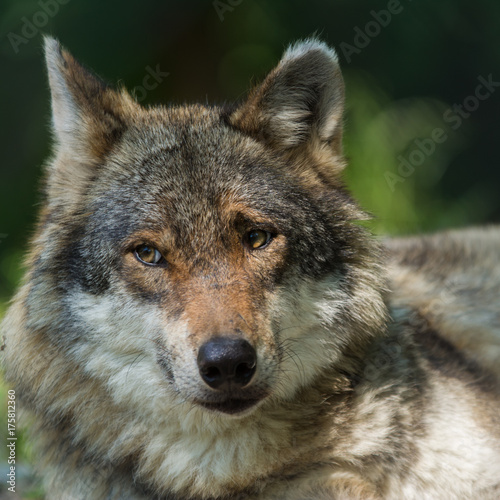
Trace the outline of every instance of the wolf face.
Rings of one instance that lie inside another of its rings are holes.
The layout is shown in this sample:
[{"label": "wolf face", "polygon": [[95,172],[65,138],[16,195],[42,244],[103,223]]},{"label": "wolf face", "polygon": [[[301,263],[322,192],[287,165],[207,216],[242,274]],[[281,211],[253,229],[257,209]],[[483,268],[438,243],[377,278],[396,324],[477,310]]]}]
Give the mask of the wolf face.
[{"label": "wolf face", "polygon": [[[336,175],[342,167],[340,140],[343,88],[335,54],[320,43],[309,41],[288,50],[280,64],[243,104],[233,109],[193,107],[143,109],[124,92],[114,92],[88,73],[52,40],[47,40],[47,60],[52,91],[57,153],[48,177],[48,208],[41,237],[48,243],[38,257],[40,288],[32,292],[31,302],[46,304],[47,278],[57,275],[57,288],[63,299],[61,325],[48,333],[94,376],[106,377],[110,383],[126,384],[125,392],[133,391],[133,380],[145,384],[142,371],[149,384],[182,401],[222,413],[240,415],[270,397],[289,397],[330,364],[335,364],[351,342],[350,323],[362,323],[361,334],[369,335],[380,323],[355,312],[355,302],[368,299],[382,312],[377,289],[371,296],[352,280],[354,272],[364,272],[374,289],[378,284],[367,267],[362,231],[351,222],[361,216]],[[110,366],[108,360],[118,355],[121,362]],[[318,354],[317,343],[329,348]]]},{"label": "wolf face", "polygon": [[[45,346],[30,371],[11,365],[10,378],[20,380],[26,405],[36,408],[45,393],[58,387],[59,399],[52,395],[45,417],[84,420],[83,412],[105,403],[114,420],[103,427],[101,443],[91,445],[93,458],[106,446],[106,455],[142,456],[133,470],[148,470],[154,490],[222,494],[235,479],[246,484],[255,478],[244,465],[250,462],[256,476],[275,465],[256,463],[263,444],[256,421],[279,428],[284,405],[306,396],[312,381],[328,379],[331,388],[346,383],[345,374],[357,371],[368,342],[382,330],[386,314],[376,246],[356,222],[366,218],[347,193],[339,176],[344,165],[341,148],[343,85],[335,52],[313,39],[290,47],[279,64],[242,104],[229,108],[196,106],[142,108],[124,90],[114,91],[80,65],[52,39],[45,40],[52,99],[55,156],[47,168],[46,199],[33,245],[27,286],[21,291],[26,328],[36,333]],[[246,451],[213,446],[213,436],[227,435],[235,417],[246,434]],[[102,430],[78,424],[65,430],[71,442],[88,443]],[[48,378],[56,359],[74,373],[70,381]],[[139,445],[124,437],[133,423],[147,429]],[[270,449],[277,445],[268,435],[265,446]],[[207,490],[215,474],[219,481]],[[292,424],[279,432],[293,432]]]}]

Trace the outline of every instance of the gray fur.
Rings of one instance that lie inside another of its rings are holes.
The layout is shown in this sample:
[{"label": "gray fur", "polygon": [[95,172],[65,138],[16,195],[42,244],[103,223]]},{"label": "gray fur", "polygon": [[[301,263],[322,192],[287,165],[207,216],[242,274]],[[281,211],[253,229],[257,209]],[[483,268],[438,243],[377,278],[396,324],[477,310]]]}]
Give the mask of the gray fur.
[{"label": "gray fur", "polygon": [[[357,223],[367,217],[344,188],[342,145],[343,82],[335,53],[317,39],[299,42],[286,51],[279,65],[234,109],[200,106],[142,108],[124,90],[116,91],[86,70],[52,39],[45,40],[52,99],[55,151],[48,168],[45,199],[27,262],[26,277],[1,326],[6,345],[1,357],[7,381],[15,390],[37,446],[40,470],[50,499],[197,500],[347,500],[496,499],[500,497],[500,372],[498,228],[379,243]],[[230,416],[221,409],[226,402],[203,382],[197,367],[197,352],[206,340],[223,335],[243,336],[257,352],[257,371],[249,386],[229,396],[251,400],[253,405]],[[138,260],[135,250],[146,243],[164,255],[160,265],[148,266]],[[267,231],[272,237],[264,247],[250,250],[244,239],[253,230]]]}]

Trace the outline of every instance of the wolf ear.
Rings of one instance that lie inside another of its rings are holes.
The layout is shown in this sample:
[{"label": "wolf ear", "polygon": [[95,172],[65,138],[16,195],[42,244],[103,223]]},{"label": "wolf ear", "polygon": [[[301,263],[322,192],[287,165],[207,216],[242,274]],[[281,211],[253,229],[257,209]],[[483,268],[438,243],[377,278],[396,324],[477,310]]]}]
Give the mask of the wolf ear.
[{"label": "wolf ear", "polygon": [[52,116],[53,128],[59,151],[68,154],[84,163],[93,163],[100,158],[108,151],[124,129],[127,117],[137,105],[125,91],[118,92],[109,87],[101,80],[82,66],[53,38],[46,36],[44,40],[46,61],[52,98]]},{"label": "wolf ear", "polygon": [[291,46],[284,54],[277,67],[272,70],[261,84],[252,91],[246,101],[230,116],[230,124],[282,150],[294,148],[314,141],[318,145],[327,144],[341,151],[342,119],[344,102],[344,87],[336,53],[325,44],[314,39],[310,39]]}]

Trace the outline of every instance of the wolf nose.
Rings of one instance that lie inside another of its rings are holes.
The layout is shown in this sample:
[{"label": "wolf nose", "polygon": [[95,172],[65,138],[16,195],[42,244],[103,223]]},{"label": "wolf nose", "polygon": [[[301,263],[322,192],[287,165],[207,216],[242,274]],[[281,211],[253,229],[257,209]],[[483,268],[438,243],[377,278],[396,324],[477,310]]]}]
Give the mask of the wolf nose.
[{"label": "wolf nose", "polygon": [[225,390],[231,385],[238,388],[243,388],[249,383],[256,370],[256,361],[257,361],[255,349],[245,340],[240,338],[226,337],[217,337],[203,344],[199,350],[197,361],[201,377],[211,388],[219,390]]}]

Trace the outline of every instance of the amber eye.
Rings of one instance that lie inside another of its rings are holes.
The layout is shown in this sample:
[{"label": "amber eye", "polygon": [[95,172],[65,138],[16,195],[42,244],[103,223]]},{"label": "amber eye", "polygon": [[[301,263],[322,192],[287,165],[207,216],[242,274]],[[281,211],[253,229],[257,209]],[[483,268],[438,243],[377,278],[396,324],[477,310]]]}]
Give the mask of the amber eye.
[{"label": "amber eye", "polygon": [[272,238],[272,234],[267,231],[261,230],[253,230],[248,232],[244,236],[244,244],[252,250],[259,249],[265,247],[269,243]]},{"label": "amber eye", "polygon": [[157,265],[163,261],[163,257],[159,251],[155,248],[149,245],[141,245],[135,248],[134,253],[137,259],[141,262],[148,265]]}]

